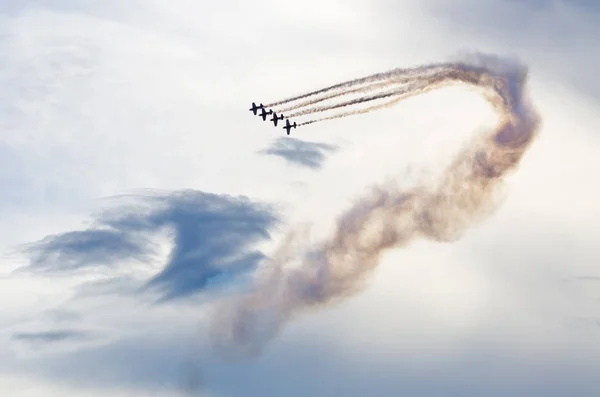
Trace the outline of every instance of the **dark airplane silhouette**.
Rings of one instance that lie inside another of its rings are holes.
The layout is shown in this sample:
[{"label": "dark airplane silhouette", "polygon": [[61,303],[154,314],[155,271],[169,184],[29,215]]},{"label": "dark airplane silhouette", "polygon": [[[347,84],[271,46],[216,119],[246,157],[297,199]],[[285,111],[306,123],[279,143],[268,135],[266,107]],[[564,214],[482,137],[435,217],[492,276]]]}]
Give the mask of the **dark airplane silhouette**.
[{"label": "dark airplane silhouette", "polygon": [[262,117],[263,121],[266,121],[266,116],[273,113],[272,109],[267,112],[264,108],[263,106],[262,111],[262,112],[260,116]]},{"label": "dark airplane silhouette", "polygon": [[255,115],[257,114],[257,110],[260,109],[264,109],[264,105],[262,103],[258,106],[254,103],[256,102],[252,102],[252,108],[249,109],[250,112],[251,110],[254,114]]},{"label": "dark airplane silhouette", "polygon": [[274,126],[276,127],[278,122],[278,120],[282,120],[284,119],[284,115],[277,116],[276,112],[273,112],[273,118],[270,120],[274,122]]},{"label": "dark airplane silhouette", "polygon": [[290,129],[292,128],[296,128],[297,126],[296,122],[295,122],[292,124],[290,124],[289,119],[286,119],[286,125],[282,128],[287,130],[287,135],[291,134],[290,133]]}]

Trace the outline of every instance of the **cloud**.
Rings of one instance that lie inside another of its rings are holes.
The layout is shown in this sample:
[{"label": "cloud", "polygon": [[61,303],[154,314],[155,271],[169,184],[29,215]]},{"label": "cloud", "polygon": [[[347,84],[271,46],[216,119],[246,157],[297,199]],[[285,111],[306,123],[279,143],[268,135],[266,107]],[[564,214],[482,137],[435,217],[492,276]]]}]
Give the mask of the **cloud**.
[{"label": "cloud", "polygon": [[[130,395],[144,396],[162,389],[174,392],[172,396],[184,396],[182,389],[190,388],[194,382],[202,383],[202,370],[197,367],[202,358],[192,356],[198,353],[190,342],[190,335],[174,330],[166,334],[159,335],[149,330],[140,330],[135,335],[125,336],[94,345],[88,345],[82,348],[52,350],[50,354],[36,355],[34,359],[16,360],[11,357],[6,357],[6,361],[17,373],[22,371],[39,381],[51,381],[58,384],[66,382],[82,390],[108,390],[116,388],[130,389]],[[204,388],[201,384],[196,384],[196,390]]]},{"label": "cloud", "polygon": [[137,259],[141,261],[150,259],[150,254],[154,253],[149,241],[122,231],[114,230],[107,230],[93,229],[84,231],[76,231],[48,237],[26,249],[27,253],[31,256],[31,266],[39,270],[45,269],[67,271],[78,268],[102,265],[112,265],[121,260]]},{"label": "cloud", "polygon": [[44,378],[70,382],[79,386],[134,386],[139,390],[151,390],[165,386],[179,391],[194,381],[199,382],[198,389],[212,393],[216,396],[239,396],[289,395],[293,397],[310,395],[329,396],[350,395],[387,396],[404,395],[437,396],[444,389],[446,395],[475,396],[504,396],[508,395],[553,396],[575,395],[587,397],[597,395],[598,387],[592,367],[574,367],[579,359],[573,355],[563,354],[558,348],[539,357],[532,345],[512,346],[485,344],[484,335],[476,333],[462,336],[453,341],[459,348],[453,352],[434,342],[435,336],[428,337],[432,343],[425,348],[414,345],[414,335],[401,332],[399,336],[408,347],[400,354],[391,356],[370,354],[368,345],[361,345],[367,354],[361,355],[351,351],[340,349],[340,345],[322,338],[316,327],[307,335],[292,335],[293,341],[278,343],[258,359],[235,361],[217,359],[202,347],[198,348],[187,342],[187,335],[155,335],[150,336],[148,332],[99,346],[42,357],[37,361],[17,364]]},{"label": "cloud", "polygon": [[327,152],[333,152],[337,150],[337,146],[328,144],[304,141],[293,138],[287,138],[283,137],[277,139],[267,148],[260,151],[261,154],[278,156],[284,159],[289,163],[314,169],[317,169],[322,167]]},{"label": "cloud", "polygon": [[[566,395],[593,396],[598,392],[592,368],[583,368],[579,371],[570,366],[572,361],[554,357],[544,361],[526,356],[528,352],[510,350],[502,352],[492,348],[474,348],[448,358],[439,354],[437,363],[421,363],[418,359],[362,361],[356,357],[350,357],[326,346],[303,345],[300,341],[294,348],[281,350],[259,361],[243,365],[231,366],[227,374],[212,375],[222,382],[215,388],[219,395],[283,395],[294,397],[313,395],[332,397],[341,395],[382,397],[402,395],[434,397],[444,395],[473,397],[482,395],[498,397],[510,395],[549,396],[557,397]],[[226,382],[227,378],[234,378],[237,382]],[[548,370],[555,375],[548,378]],[[295,357],[292,363],[288,357]],[[422,355],[431,354],[430,350]]]},{"label": "cloud", "polygon": [[[512,52],[538,55],[531,72],[535,75],[563,66],[561,78],[582,80],[590,90],[596,83],[585,78],[598,64],[578,61],[595,58],[591,14],[579,21],[568,12],[551,15],[545,1],[543,14],[518,2],[494,2],[483,7],[475,0],[448,2],[430,17],[427,1],[412,10],[397,2],[303,2],[284,9],[271,1],[243,4],[156,1],[152,3],[42,1],[20,11],[26,2],[13,0],[0,7],[15,11],[0,27],[0,67],[2,143],[0,147],[0,219],[0,245],[34,241],[29,270],[45,273],[106,272],[77,285],[73,303],[73,286],[56,279],[20,278],[19,285],[7,280],[2,296],[11,315],[3,315],[2,325],[35,317],[47,307],[69,308],[63,323],[48,317],[28,329],[12,329],[7,340],[23,347],[41,345],[52,354],[36,354],[34,359],[13,361],[0,344],[1,381],[13,370],[23,374],[30,384],[10,390],[0,385],[7,395],[117,395],[114,389],[126,385],[122,395],[150,395],[146,390],[167,380],[177,384],[185,374],[183,362],[189,340],[195,340],[204,305],[143,305],[139,286],[158,287],[166,297],[185,297],[220,277],[236,276],[262,259],[253,245],[266,237],[273,212],[237,198],[218,196],[219,210],[199,191],[182,192],[119,199],[116,209],[99,214],[92,226],[79,227],[80,211],[92,200],[147,186],[169,190],[188,188],[281,199],[290,196],[313,217],[344,209],[330,205],[316,206],[289,193],[289,171],[256,159],[256,151],[277,156],[294,166],[318,170],[333,150],[312,147],[318,156],[304,156],[291,140],[270,143],[263,124],[248,122],[246,98],[269,100],[387,68],[422,62],[425,53],[434,62],[463,46],[493,51],[501,44]],[[594,183],[577,147],[554,151],[544,143],[557,134],[548,130],[512,186],[509,200],[530,203],[525,210],[509,209],[510,226],[485,239],[463,241],[464,257],[453,261],[454,244],[393,253],[352,307],[352,302],[300,317],[260,357],[243,363],[207,364],[206,382],[220,395],[423,395],[599,395],[593,372],[597,359],[569,350],[580,337],[569,329],[560,340],[539,318],[544,313],[556,322],[556,306],[561,318],[580,300],[564,302],[560,284],[548,283],[547,257],[528,258],[532,249],[543,251],[566,269],[582,261],[560,256],[572,242],[533,238],[523,232],[523,223],[562,212],[569,214],[555,226],[577,238],[582,217],[593,224],[598,214],[583,212],[581,203],[596,194],[583,195],[577,189]],[[342,131],[336,122],[307,129],[303,138],[318,140],[325,134],[366,143],[357,148],[358,155],[322,171],[306,195],[325,200],[345,200],[339,192],[361,187],[404,163],[403,149],[421,163],[432,157],[417,145],[439,146],[465,124],[444,121],[445,103],[421,106],[428,97],[389,112],[355,119]],[[67,342],[42,342],[44,332],[70,331],[75,328],[105,332],[112,338],[101,346]],[[573,141],[586,126],[568,97],[536,96],[558,101],[571,123],[564,126]],[[116,273],[148,261],[154,262],[142,278]],[[265,40],[288,52],[256,51]],[[78,386],[67,392],[49,393],[50,385]],[[539,339],[552,340],[553,351],[538,349]],[[164,259],[162,239],[169,232],[170,254]],[[498,228],[493,219],[471,235]],[[573,274],[596,276],[591,264]],[[578,250],[592,262],[597,252]],[[556,174],[558,168],[582,173]],[[271,148],[292,154],[266,153]],[[464,113],[478,113],[469,105]],[[581,309],[576,314],[598,313]],[[310,13],[318,5],[323,12]]]},{"label": "cloud", "polygon": [[28,269],[33,271],[56,272],[61,273],[81,269],[114,267],[128,261],[150,261],[157,253],[157,245],[151,237],[165,228],[170,231],[173,246],[163,269],[147,283],[146,287],[160,287],[166,299],[190,295],[223,278],[228,279],[253,269],[265,257],[261,252],[251,249],[253,245],[261,240],[270,238],[268,230],[278,221],[269,206],[255,203],[246,198],[216,195],[192,190],[167,193],[138,196],[128,196],[129,204],[119,200],[117,205],[97,215],[92,227],[81,231],[72,231],[47,237],[38,242],[25,246],[24,251],[30,258]]},{"label": "cloud", "polygon": [[460,0],[456,1],[438,0],[423,1],[421,6],[440,20],[440,29],[449,30],[459,37],[463,47],[485,47],[517,55],[526,61],[536,73],[543,73],[550,77],[559,77],[562,83],[566,82],[579,91],[596,98],[600,98],[600,84],[594,76],[600,64],[600,54],[590,49],[595,47],[600,30],[600,7],[597,2],[588,0],[566,1],[554,1],[536,0],[483,3],[475,0]]},{"label": "cloud", "polygon": [[22,332],[13,334],[12,339],[22,341],[36,343],[51,343],[72,340],[90,339],[91,334],[85,331],[71,330],[66,329],[64,330],[60,330],[37,332]]},{"label": "cloud", "polygon": [[102,296],[110,295],[117,296],[133,296],[139,293],[143,283],[131,276],[123,275],[121,276],[114,276],[101,280],[93,280],[82,283],[77,287],[77,297],[82,298]]}]

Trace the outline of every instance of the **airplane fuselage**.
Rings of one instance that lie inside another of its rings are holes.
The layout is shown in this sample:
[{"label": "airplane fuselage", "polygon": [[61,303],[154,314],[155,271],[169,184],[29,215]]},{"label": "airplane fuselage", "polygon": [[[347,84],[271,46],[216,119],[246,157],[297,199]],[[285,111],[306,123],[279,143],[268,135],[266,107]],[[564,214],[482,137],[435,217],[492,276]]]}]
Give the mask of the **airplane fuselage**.
[{"label": "airplane fuselage", "polygon": [[262,107],[262,112],[261,116],[264,122],[265,120],[266,122],[266,116],[272,113],[272,110],[269,110],[268,112],[263,108]]},{"label": "airplane fuselage", "polygon": [[289,120],[290,119],[286,120],[286,125],[283,127],[286,131],[288,136],[289,134],[290,136],[290,132],[291,128],[296,128],[297,126],[296,122],[295,122],[292,124],[290,124]]},{"label": "airplane fuselage", "polygon": [[283,115],[277,116],[277,114],[275,113],[273,113],[273,118],[270,120],[274,122],[274,126],[276,127],[277,126],[278,120],[283,120],[284,118],[284,116]]},{"label": "airplane fuselage", "polygon": [[251,111],[252,111],[255,116],[257,114],[257,109],[263,109],[264,111],[264,105],[262,103],[258,106],[254,103],[256,102],[252,102],[252,107],[248,110]]}]

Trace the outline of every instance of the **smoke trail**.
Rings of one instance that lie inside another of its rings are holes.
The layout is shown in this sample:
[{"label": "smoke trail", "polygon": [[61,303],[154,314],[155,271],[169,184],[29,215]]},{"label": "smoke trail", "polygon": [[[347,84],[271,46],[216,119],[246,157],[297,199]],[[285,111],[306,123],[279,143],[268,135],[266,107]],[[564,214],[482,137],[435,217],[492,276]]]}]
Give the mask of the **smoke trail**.
[{"label": "smoke trail", "polygon": [[[436,89],[442,88],[443,86],[451,84],[451,81],[439,81],[436,85],[434,80],[430,80],[428,83],[415,85],[399,91],[391,96],[395,98],[384,103],[360,109],[335,114],[331,116],[310,120],[297,124],[297,126],[302,126],[328,120],[331,120],[370,112],[376,110],[391,107],[401,101]],[[359,98],[358,103],[362,103],[373,99],[368,98]],[[340,106],[333,106],[332,109]],[[456,83],[462,83],[460,80]]]},{"label": "smoke trail", "polygon": [[380,83],[374,83],[366,86],[348,90],[344,91],[337,91],[331,94],[311,100],[298,103],[298,104],[290,106],[286,108],[275,110],[279,113],[287,112],[311,105],[341,96],[359,93],[364,93],[386,87],[391,84],[387,81]]},{"label": "smoke trail", "polygon": [[[498,113],[500,121],[498,126],[482,136],[476,137],[457,155],[436,186],[419,186],[404,192],[389,186],[375,188],[341,216],[331,237],[311,250],[304,230],[293,230],[272,257],[264,274],[257,278],[256,289],[248,295],[238,297],[222,307],[214,329],[217,340],[224,347],[240,348],[256,353],[263,344],[275,336],[281,326],[300,311],[330,303],[360,291],[364,279],[376,267],[386,250],[405,246],[417,238],[446,242],[457,240],[472,224],[484,219],[494,208],[495,194],[502,185],[503,177],[517,168],[521,158],[535,137],[540,123],[539,117],[526,96],[527,68],[489,55],[476,54],[471,60],[460,63],[441,73],[425,87],[438,88],[443,82],[460,81],[475,85],[485,90],[484,95]],[[295,260],[299,262],[300,266],[290,267]]]},{"label": "smoke trail", "polygon": [[[397,69],[380,75],[383,82],[373,83],[366,86],[350,89],[346,88],[345,90],[337,89],[332,93],[315,99],[306,101],[277,110],[277,112],[281,113],[294,110],[337,97],[347,95],[358,93],[364,93],[396,84],[405,84],[419,76],[423,77],[426,73],[435,74],[448,65],[444,64],[439,65],[423,66],[417,68],[407,69]],[[313,93],[308,93],[297,98],[314,95]],[[288,100],[292,102],[295,98]]]},{"label": "smoke trail", "polygon": [[[473,84],[477,84],[476,70],[469,71],[466,67],[460,77],[456,75],[455,69],[462,65],[450,64],[444,65],[424,66],[405,71],[406,75],[393,75],[389,77],[387,81],[362,88],[340,92],[330,95],[330,97],[335,97],[354,92],[373,90],[372,86],[376,88],[388,86],[413,80],[404,87],[386,91],[378,94],[356,98],[352,100],[336,104],[319,106],[299,111],[295,113],[288,115],[287,118],[301,116],[335,109],[393,96],[406,97],[429,91],[434,88],[434,84],[447,84],[454,80]],[[392,100],[381,105],[377,105],[363,109],[355,111],[341,113],[333,116],[310,120],[299,124],[299,126],[310,124],[321,121],[334,119],[368,112],[386,107],[398,102],[398,100]],[[325,99],[321,98],[314,101],[304,102],[306,104],[313,102],[319,102]],[[301,108],[300,104],[295,108]]]},{"label": "smoke trail", "polygon": [[405,99],[410,96],[414,96],[420,93],[418,92],[410,92],[402,94],[396,95],[393,99],[388,101],[381,104],[368,107],[356,110],[339,113],[335,114],[331,116],[310,120],[297,124],[298,127],[319,122],[323,121],[330,120],[347,117],[353,115],[364,114],[376,110],[390,107]]},{"label": "smoke trail", "polygon": [[292,117],[296,117],[304,115],[327,111],[339,108],[358,104],[397,95],[402,94],[411,88],[395,88],[397,89],[390,90],[380,93],[363,97],[356,98],[348,101],[331,105],[327,105],[319,106],[296,112],[287,116],[288,118]]},{"label": "smoke trail", "polygon": [[[287,117],[295,117],[313,113],[322,112],[342,107],[344,107],[397,95],[417,94],[420,91],[429,91],[434,88],[440,88],[435,86],[441,84],[447,84],[453,81],[459,81],[473,84],[477,84],[477,77],[473,75],[473,72],[469,72],[465,69],[459,76],[454,69],[439,70],[432,76],[415,76],[415,81],[411,84],[405,87],[391,90],[382,93],[358,98],[341,103],[316,107],[297,112]],[[350,115],[364,113],[361,111],[347,113]],[[380,108],[380,106],[376,106],[371,110]],[[392,81],[387,84],[394,84]]]},{"label": "smoke trail", "polygon": [[265,107],[270,108],[301,99],[335,90],[341,90],[342,92],[346,89],[354,86],[369,83],[373,83],[382,80],[386,80],[388,81],[392,78],[396,78],[401,79],[406,76],[416,75],[424,70],[431,70],[437,68],[442,68],[451,65],[447,63],[440,63],[414,68],[397,68],[384,72],[374,74],[369,76],[340,83],[321,89],[265,105]]},{"label": "smoke trail", "polygon": [[345,89],[352,86],[362,84],[374,82],[381,80],[388,79],[390,74],[397,72],[402,69],[393,69],[393,70],[386,72],[374,74],[363,78],[348,81],[340,83],[321,89],[300,95],[265,105],[265,107],[273,107],[281,105],[290,102],[316,95],[327,92],[333,90]]}]

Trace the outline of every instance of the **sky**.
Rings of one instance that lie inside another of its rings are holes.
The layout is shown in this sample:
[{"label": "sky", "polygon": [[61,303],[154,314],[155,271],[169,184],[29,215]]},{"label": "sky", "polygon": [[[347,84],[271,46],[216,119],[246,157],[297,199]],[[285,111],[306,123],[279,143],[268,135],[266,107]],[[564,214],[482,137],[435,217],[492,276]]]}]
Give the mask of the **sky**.
[{"label": "sky", "polygon": [[[9,396],[307,396],[534,396],[599,396],[600,346],[600,209],[598,202],[600,83],[594,74],[600,67],[600,7],[593,1],[378,0],[278,2],[268,0],[204,2],[185,0],[129,1],[11,0],[0,3],[0,299],[0,391]],[[243,298],[290,231],[309,225],[313,244],[329,237],[338,218],[371,187],[392,181],[402,187],[434,177],[473,135],[494,124],[493,112],[478,94],[454,86],[414,98],[385,110],[296,128],[290,136],[247,112],[252,101],[267,103],[371,73],[447,60],[473,50],[517,58],[530,68],[529,94],[543,121],[538,135],[516,171],[507,178],[497,210],[452,242],[417,240],[406,247],[388,251],[355,295],[297,313],[259,346],[222,348],[224,303]]]}]

